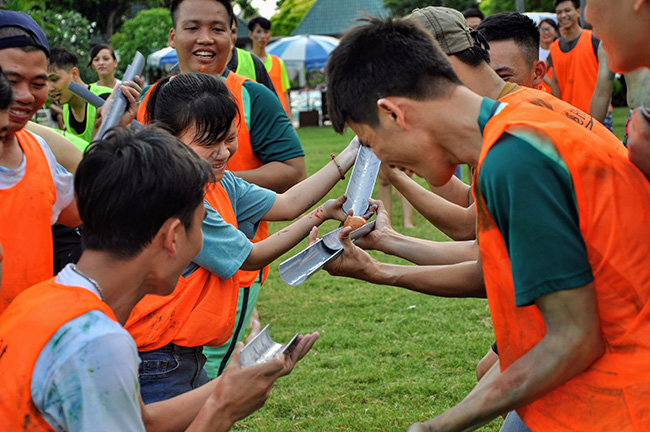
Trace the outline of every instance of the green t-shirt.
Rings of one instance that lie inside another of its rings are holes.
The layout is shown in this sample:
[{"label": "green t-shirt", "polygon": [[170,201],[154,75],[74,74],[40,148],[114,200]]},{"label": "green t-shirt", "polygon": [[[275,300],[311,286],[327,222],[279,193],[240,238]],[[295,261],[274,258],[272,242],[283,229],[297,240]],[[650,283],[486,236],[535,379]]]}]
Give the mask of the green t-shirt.
[{"label": "green t-shirt", "polygon": [[[577,288],[592,282],[593,276],[579,224],[579,218],[572,179],[568,169],[562,158],[545,134],[535,133],[531,130],[512,129],[502,135],[485,157],[477,182],[487,203],[488,210],[502,235],[510,258],[517,306],[530,305],[538,298],[551,292]],[[493,107],[500,102],[484,98],[478,123],[482,131],[490,118]]]},{"label": "green t-shirt", "polygon": [[[86,102],[86,110],[84,118],[81,122],[77,122],[71,112],[69,104],[64,104],[62,108],[63,114],[63,118],[68,134],[75,136],[89,143],[91,142],[96,116],[96,108],[90,104]],[[88,88],[92,93],[105,99],[109,97],[112,92],[112,89],[94,84],[91,84]]]}]

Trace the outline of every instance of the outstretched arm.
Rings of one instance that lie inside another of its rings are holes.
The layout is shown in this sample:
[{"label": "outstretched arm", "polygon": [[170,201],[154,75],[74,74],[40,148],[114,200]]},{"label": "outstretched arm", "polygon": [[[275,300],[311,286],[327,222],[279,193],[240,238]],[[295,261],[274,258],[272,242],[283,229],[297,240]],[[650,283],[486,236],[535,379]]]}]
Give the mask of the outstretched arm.
[{"label": "outstretched arm", "polygon": [[337,200],[331,199],[311,212],[290,225],[265,239],[253,244],[253,248],[241,267],[242,270],[258,270],[264,267],[292,248],[308,235],[313,227],[320,226],[325,220],[332,219],[344,220],[346,216],[345,212],[342,210],[342,206],[346,199],[345,195],[340,196]]},{"label": "outstretched arm", "polygon": [[250,183],[252,183],[279,193],[287,191],[291,187],[304,180],[306,176],[306,171],[304,157],[300,156],[282,161],[277,161],[269,162],[257,168],[250,170],[233,171],[234,174]]},{"label": "outstretched arm", "polygon": [[605,347],[600,328],[594,288],[592,283],[570,290],[553,292],[540,297],[535,302],[541,313],[545,323],[547,332],[540,342],[501,373],[498,367],[492,367],[489,371],[463,401],[441,415],[423,424],[413,425],[408,431],[466,431],[473,430],[487,423],[497,416],[530,403],[559,386],[583,371],[604,354]]},{"label": "outstretched arm", "polygon": [[[392,183],[413,206],[419,212],[434,225],[454,240],[470,240],[476,238],[475,226],[477,222],[473,202],[468,208],[454,203],[426,189],[398,169],[385,167],[382,164],[382,169]],[[463,194],[467,197],[468,186]]]},{"label": "outstretched arm", "polygon": [[336,164],[340,166],[343,173],[347,172],[354,164],[359,147],[359,141],[355,137],[343,151],[333,160],[327,164],[316,173],[292,187],[287,191],[278,195],[271,209],[264,215],[263,220],[271,221],[286,220],[293,220],[315,204],[323,198],[341,178],[341,174]]},{"label": "outstretched arm", "polygon": [[404,287],[410,290],[432,295],[448,297],[485,297],[485,291],[483,283],[482,269],[478,260],[460,262],[455,264],[434,266],[418,266],[398,265],[382,263],[375,260],[366,252],[352,243],[349,238],[350,228],[344,228],[339,235],[344,248],[343,254],[324,268],[331,274],[338,276],[344,276],[362,280],[376,284]]},{"label": "outstretched arm", "polygon": [[42,137],[47,143],[55,157],[58,163],[62,165],[69,172],[74,173],[83,155],[82,151],[69,140],[62,135],[45,126],[29,121],[26,126],[26,129]]},{"label": "outstretched arm", "polygon": [[228,366],[220,377],[199,388],[168,400],[147,405],[141,405],[143,418],[147,431],[228,431],[235,422],[246,417],[263,406],[269,396],[272,387],[277,379],[290,373],[296,364],[311,348],[320,335],[316,333],[299,337],[298,344],[289,356],[279,355],[269,362],[242,368],[239,363],[239,356],[243,343],[239,343]]}]

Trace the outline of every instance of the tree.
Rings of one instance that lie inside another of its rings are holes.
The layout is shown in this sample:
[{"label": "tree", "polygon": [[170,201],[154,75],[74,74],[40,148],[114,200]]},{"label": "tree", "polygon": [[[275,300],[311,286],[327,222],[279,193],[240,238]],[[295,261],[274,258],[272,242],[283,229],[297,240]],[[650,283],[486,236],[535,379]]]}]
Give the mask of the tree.
[{"label": "tree", "polygon": [[314,3],[316,0],[282,0],[278,5],[279,11],[271,18],[273,33],[274,36],[286,36],[291,34],[291,33],[297,26]]},{"label": "tree", "polygon": [[50,10],[33,9],[29,12],[32,17],[42,28],[51,47],[59,45],[76,53],[79,59],[79,63],[78,67],[82,78],[85,82],[92,82],[96,81],[96,77],[92,70],[86,67],[89,57],[90,40],[92,32],[94,31],[94,23],[91,24],[88,20],[79,13],[75,11],[58,12]]},{"label": "tree", "polygon": [[142,8],[151,7],[163,7],[168,4],[166,0],[142,0],[138,1],[130,0],[45,0],[45,6],[50,9],[62,12],[70,10],[75,10],[81,13],[85,17],[92,22],[96,22],[98,31],[104,35],[105,40],[109,40],[122,24],[124,18],[133,14],[129,14],[135,6]]},{"label": "tree", "polygon": [[384,4],[394,16],[404,16],[409,14],[416,8],[423,8],[429,6],[443,6],[453,8],[462,12],[467,9],[478,6],[478,0],[384,0]]},{"label": "tree", "polygon": [[168,46],[168,35],[172,25],[170,14],[168,9],[164,8],[155,8],[140,12],[137,16],[125,22],[122,27],[120,32],[114,34],[111,40],[112,47],[117,50],[121,59],[118,68],[123,73],[134,57],[136,52],[139,51],[147,58],[149,54]]},{"label": "tree", "polygon": [[[481,0],[480,7],[481,11],[487,16],[502,12],[517,11],[516,0]],[[555,12],[554,2],[553,0],[525,0],[525,12]]]}]

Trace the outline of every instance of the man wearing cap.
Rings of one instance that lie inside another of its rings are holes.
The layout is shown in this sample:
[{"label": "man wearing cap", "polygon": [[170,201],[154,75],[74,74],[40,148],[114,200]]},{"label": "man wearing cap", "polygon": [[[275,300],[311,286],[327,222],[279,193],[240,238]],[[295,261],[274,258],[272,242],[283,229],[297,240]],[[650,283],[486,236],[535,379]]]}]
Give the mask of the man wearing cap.
[{"label": "man wearing cap", "polygon": [[12,85],[15,99],[9,111],[9,128],[2,144],[3,148],[0,157],[0,241],[4,249],[4,271],[0,294],[0,314],[14,297],[24,289],[53,276],[53,250],[51,225],[57,222],[76,227],[80,222],[73,194],[72,175],[59,165],[47,144],[42,138],[24,129],[26,124],[47,100],[47,66],[49,49],[46,38],[39,26],[26,14],[10,11],[0,11],[0,65]]},{"label": "man wearing cap", "polygon": [[[384,164],[414,171],[435,186],[447,182],[460,162],[476,168],[474,187],[482,274],[473,265],[447,255],[447,266],[401,266],[379,263],[350,242],[348,227],[340,232],[345,253],[328,268],[331,273],[348,275],[375,283],[396,285],[429,294],[455,297],[487,295],[500,352],[500,368],[493,368],[464,400],[435,419],[413,426],[413,431],[471,431],[514,408],[532,430],[557,431],[650,430],[650,379],[646,373],[650,354],[650,268],[647,264],[650,229],[650,185],[619,149],[621,144],[591,133],[566,116],[534,101],[511,101],[506,104],[476,94],[462,84],[445,55],[433,44],[429,35],[407,19],[373,19],[348,31],[331,55],[327,68],[332,123],[337,132],[350,125],[363,144],[371,148]],[[484,289],[467,288],[466,281],[476,284],[477,277]],[[430,279],[438,279],[438,287],[431,288]],[[413,260],[422,264],[424,254]]]}]

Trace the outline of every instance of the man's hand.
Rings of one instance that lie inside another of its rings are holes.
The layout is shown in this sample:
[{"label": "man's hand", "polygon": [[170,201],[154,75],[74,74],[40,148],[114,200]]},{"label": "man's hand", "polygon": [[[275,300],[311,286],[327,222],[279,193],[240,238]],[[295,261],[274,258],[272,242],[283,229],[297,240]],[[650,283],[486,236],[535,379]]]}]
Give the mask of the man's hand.
[{"label": "man's hand", "polygon": [[378,200],[369,199],[369,204],[376,206],[376,217],[375,228],[367,235],[356,240],[355,245],[366,250],[382,250],[382,243],[388,236],[397,234],[392,227],[390,218],[383,202]]},{"label": "man's hand", "polygon": [[344,194],[337,198],[328,200],[315,210],[317,216],[321,215],[326,219],[335,219],[340,221],[344,221],[348,215],[343,211],[343,205],[347,200],[347,196]]},{"label": "man's hand", "polygon": [[126,109],[120,121],[119,125],[128,125],[136,118],[142,92],[142,82],[140,78],[136,76],[135,81],[125,81],[120,85],[116,86],[113,92],[109,97],[101,108],[97,110],[96,123],[98,121],[100,125],[104,118],[101,113],[108,113],[118,93],[121,92],[125,97],[128,104]]},{"label": "man's hand", "polygon": [[[360,248],[353,244],[349,237],[350,232],[352,231],[352,227],[345,227],[339,233],[339,239],[344,249],[343,253],[337,258],[327,264],[324,268],[330,275],[350,277],[365,280],[363,274],[371,271],[375,261],[369,254]],[[311,245],[317,232],[315,229],[309,235]]]}]

